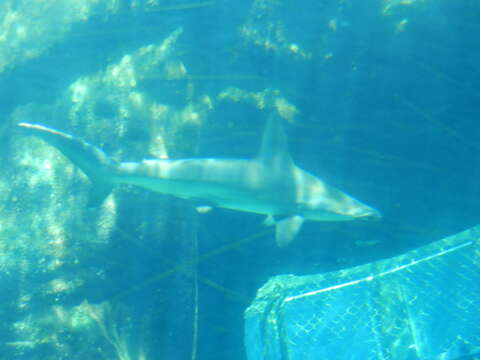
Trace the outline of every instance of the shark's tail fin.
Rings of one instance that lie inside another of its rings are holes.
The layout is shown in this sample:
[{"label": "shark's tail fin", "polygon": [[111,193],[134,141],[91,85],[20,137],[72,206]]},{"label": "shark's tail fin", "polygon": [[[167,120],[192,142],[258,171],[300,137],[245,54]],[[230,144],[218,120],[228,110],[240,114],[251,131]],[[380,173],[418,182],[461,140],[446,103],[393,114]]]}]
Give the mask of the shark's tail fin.
[{"label": "shark's tail fin", "polygon": [[38,136],[57,149],[84,172],[88,176],[92,182],[93,188],[89,202],[89,206],[96,206],[101,204],[111,191],[113,186],[112,181],[116,163],[111,159],[100,149],[82,140],[65,133],[36,124],[24,123],[18,123],[19,126],[30,135]]}]

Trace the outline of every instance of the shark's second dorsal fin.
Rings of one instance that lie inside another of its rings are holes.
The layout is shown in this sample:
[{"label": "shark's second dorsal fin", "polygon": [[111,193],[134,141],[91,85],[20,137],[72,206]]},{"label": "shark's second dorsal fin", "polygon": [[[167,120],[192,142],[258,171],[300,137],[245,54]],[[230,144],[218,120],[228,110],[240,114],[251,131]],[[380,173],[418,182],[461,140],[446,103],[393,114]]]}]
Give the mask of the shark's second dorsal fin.
[{"label": "shark's second dorsal fin", "polygon": [[277,115],[270,115],[268,119],[266,127],[263,136],[260,151],[257,158],[260,161],[270,165],[281,166],[288,166],[292,164],[292,160],[288,151],[287,139],[283,128],[282,119]]}]

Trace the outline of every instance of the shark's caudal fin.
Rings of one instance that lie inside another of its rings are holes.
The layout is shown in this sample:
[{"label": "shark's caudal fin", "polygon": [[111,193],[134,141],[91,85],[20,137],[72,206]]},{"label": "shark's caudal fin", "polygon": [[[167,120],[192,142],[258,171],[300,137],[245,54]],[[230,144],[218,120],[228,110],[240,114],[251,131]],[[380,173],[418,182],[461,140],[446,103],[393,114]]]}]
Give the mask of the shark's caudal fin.
[{"label": "shark's caudal fin", "polygon": [[93,183],[93,187],[88,206],[96,206],[101,204],[111,191],[113,186],[111,180],[115,164],[105,153],[98,148],[80,139],[78,139],[68,134],[39,125],[27,123],[19,123],[18,126],[22,128],[27,134],[36,136],[41,138],[56,148],[65,156],[83,171]]}]

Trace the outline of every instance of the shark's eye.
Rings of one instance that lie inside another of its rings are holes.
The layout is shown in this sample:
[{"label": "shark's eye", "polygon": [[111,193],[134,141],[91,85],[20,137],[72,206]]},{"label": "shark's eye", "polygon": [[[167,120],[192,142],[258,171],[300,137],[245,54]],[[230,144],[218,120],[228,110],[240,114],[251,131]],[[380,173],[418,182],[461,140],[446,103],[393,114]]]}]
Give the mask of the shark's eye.
[{"label": "shark's eye", "polygon": [[302,203],[297,203],[296,206],[296,210],[299,212],[303,211],[307,209],[306,205]]}]

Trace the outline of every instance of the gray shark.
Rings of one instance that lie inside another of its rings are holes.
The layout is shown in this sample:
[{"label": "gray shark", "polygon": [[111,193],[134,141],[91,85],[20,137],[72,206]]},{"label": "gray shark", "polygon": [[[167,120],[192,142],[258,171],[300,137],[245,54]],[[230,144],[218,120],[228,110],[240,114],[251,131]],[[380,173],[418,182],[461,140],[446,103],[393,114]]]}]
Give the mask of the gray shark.
[{"label": "gray shark", "polygon": [[376,219],[381,217],[379,212],[324,182],[318,178],[296,166],[288,153],[287,141],[280,118],[272,116],[268,120],[258,155],[251,160],[233,159],[185,159],[173,160],[150,159],[139,162],[115,162],[100,149],[82,140],[65,133],[37,124],[23,123],[17,124],[29,134],[37,136],[56,148],[84,172],[93,183],[92,198],[94,203],[100,204],[111,191],[114,186],[120,184],[132,184],[156,192],[194,200],[209,207],[217,207],[253,213],[264,214],[275,226],[276,243],[283,248],[295,238],[305,220],[316,221],[346,221],[356,219]]}]

